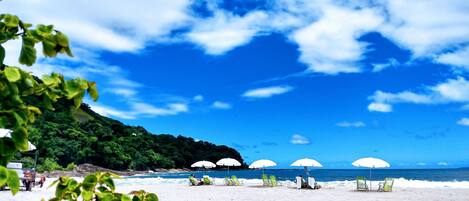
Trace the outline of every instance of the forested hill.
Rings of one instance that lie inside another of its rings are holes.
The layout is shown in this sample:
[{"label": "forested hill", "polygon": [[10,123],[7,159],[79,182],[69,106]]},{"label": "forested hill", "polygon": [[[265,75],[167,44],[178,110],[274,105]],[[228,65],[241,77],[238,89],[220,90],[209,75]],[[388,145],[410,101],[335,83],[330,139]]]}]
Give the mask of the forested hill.
[{"label": "forested hill", "polygon": [[43,110],[43,116],[37,120],[30,133],[30,141],[37,146],[39,153],[38,164],[56,162],[64,168],[71,163],[77,164],[88,163],[116,170],[147,170],[159,168],[188,168],[194,162],[200,160],[208,160],[214,162],[225,157],[235,158],[243,163],[243,159],[235,149],[225,146],[218,146],[208,142],[196,141],[191,138],[166,134],[155,135],[149,132],[142,127],[128,126],[118,121],[100,115],[92,111],[88,106],[83,103],[79,110],[71,109],[68,103],[60,102],[55,105],[56,111]]}]

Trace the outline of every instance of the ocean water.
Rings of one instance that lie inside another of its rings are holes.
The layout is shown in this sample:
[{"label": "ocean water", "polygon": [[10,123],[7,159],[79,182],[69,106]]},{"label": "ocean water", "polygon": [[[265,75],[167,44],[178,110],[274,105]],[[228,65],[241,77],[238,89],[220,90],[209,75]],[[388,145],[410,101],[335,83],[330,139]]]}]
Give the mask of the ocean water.
[{"label": "ocean water", "polygon": [[[382,180],[387,177],[397,178],[405,180],[412,180],[436,182],[469,182],[469,169],[372,169],[372,180]],[[310,176],[314,176],[317,181],[327,182],[340,181],[351,181],[355,180],[357,176],[363,176],[369,178],[370,174],[369,169],[314,169],[309,171]],[[228,171],[218,170],[216,171],[199,171],[176,173],[155,173],[144,175],[132,176],[126,178],[150,178],[173,179],[186,179],[189,175],[193,174],[197,177],[201,177],[204,175],[208,175],[213,178],[223,178],[228,176]],[[265,173],[269,175],[275,175],[280,180],[294,180],[296,176],[301,175],[306,176],[304,170],[300,169],[266,169]],[[261,170],[235,170],[229,172],[229,175],[235,175],[239,178],[246,179],[260,179],[262,172]]]}]

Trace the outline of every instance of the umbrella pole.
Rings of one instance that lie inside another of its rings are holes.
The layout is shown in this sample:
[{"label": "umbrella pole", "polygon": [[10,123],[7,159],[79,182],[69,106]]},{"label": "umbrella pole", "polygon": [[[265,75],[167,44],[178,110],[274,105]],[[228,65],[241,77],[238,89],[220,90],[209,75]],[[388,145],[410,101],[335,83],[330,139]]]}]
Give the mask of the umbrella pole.
[{"label": "umbrella pole", "polygon": [[309,177],[309,173],[308,168],[307,166],[304,166],[304,170],[305,170],[306,177]]},{"label": "umbrella pole", "polygon": [[372,188],[372,177],[371,168],[369,169],[370,181],[370,188],[369,186],[371,192]]},{"label": "umbrella pole", "polygon": [[230,173],[229,174],[230,168],[230,166],[228,166],[228,177]]}]

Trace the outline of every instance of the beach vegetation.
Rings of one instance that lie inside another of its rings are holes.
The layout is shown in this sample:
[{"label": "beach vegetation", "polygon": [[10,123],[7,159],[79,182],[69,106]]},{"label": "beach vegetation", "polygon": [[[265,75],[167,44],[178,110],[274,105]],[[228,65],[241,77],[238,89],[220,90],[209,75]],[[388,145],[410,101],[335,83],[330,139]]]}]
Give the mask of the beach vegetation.
[{"label": "beach vegetation", "polygon": [[42,164],[41,164],[37,167],[37,171],[42,172],[46,171],[63,170],[63,167],[59,165],[56,161],[50,158],[46,158]]},{"label": "beach vegetation", "polygon": [[[33,28],[32,24],[25,23],[16,16],[9,14],[0,14],[0,128],[12,130],[11,137],[0,137],[0,186],[7,185],[14,196],[20,189],[20,178],[16,171],[5,168],[9,161],[15,157],[17,153],[29,150],[29,128],[45,110],[54,110],[53,104],[60,100],[68,100],[74,108],[79,108],[85,95],[88,94],[95,102],[98,98],[96,83],[79,78],[66,80],[63,75],[55,73],[38,78],[18,67],[8,65],[4,63],[6,52],[3,46],[6,42],[18,39],[22,41],[22,45],[18,61],[22,65],[32,66],[37,60],[36,44],[42,44],[42,54],[46,57],[55,57],[59,54],[65,54],[73,57],[67,36],[61,32],[55,29],[53,25],[37,25]],[[158,200],[155,194],[139,191],[131,198],[126,195],[114,193],[115,187],[111,173],[94,173],[86,177],[82,183],[66,177],[61,177],[54,183],[57,187],[55,193],[56,197],[50,200],[77,200],[80,195],[86,200],[143,200],[154,201]],[[63,169],[56,161],[50,158],[46,158],[40,167],[44,170]],[[67,168],[75,168],[74,163]]]},{"label": "beach vegetation", "polygon": [[72,101],[74,107],[79,107],[86,93],[95,101],[99,98],[96,83],[79,78],[71,79],[66,80],[62,75],[55,73],[43,76],[42,78],[35,77],[29,72],[18,67],[12,66],[4,63],[6,55],[4,44],[13,40],[21,40],[22,44],[18,60],[19,63],[27,66],[31,66],[36,62],[38,54],[36,50],[36,45],[41,43],[42,49],[42,54],[46,57],[55,57],[60,54],[64,54],[73,57],[67,36],[61,32],[55,29],[53,25],[45,25],[39,24],[35,26],[24,22],[14,15],[8,14],[0,14],[0,100],[0,128],[3,128],[12,130],[11,137],[6,137],[0,138],[0,174],[2,177],[0,180],[0,187],[6,183],[14,194],[19,191],[19,181],[17,173],[5,168],[8,162],[19,152],[28,150],[29,128],[43,112],[45,110],[54,110],[53,103],[59,100],[64,99]]},{"label": "beach vegetation", "polygon": [[133,191],[128,194],[124,194],[115,192],[116,187],[113,179],[119,179],[119,176],[108,172],[95,172],[97,173],[90,174],[85,177],[81,183],[72,178],[63,176],[53,182],[50,186],[55,186],[56,189],[54,198],[49,199],[49,201],[58,201],[60,200],[77,201],[80,196],[84,201],[154,201],[158,201],[157,195],[153,193],[149,193],[142,190],[138,191]]}]

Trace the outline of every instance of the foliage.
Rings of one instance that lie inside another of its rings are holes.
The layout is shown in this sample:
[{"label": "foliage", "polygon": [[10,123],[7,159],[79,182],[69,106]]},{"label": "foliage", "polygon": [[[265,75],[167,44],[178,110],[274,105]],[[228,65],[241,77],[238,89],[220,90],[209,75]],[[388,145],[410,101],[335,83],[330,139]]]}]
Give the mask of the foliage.
[{"label": "foliage", "polygon": [[[44,76],[40,79],[17,67],[4,65],[5,51],[3,44],[11,40],[21,38],[22,42],[19,63],[30,66],[36,62],[37,55],[35,45],[41,42],[43,50],[42,54],[46,57],[54,57],[61,53],[73,57],[67,36],[54,29],[53,25],[37,25],[33,30],[31,24],[25,23],[16,16],[8,14],[0,14],[0,21],[0,127],[12,130],[11,138],[4,137],[0,138],[0,186],[7,184],[13,195],[19,191],[20,185],[20,179],[15,170],[8,170],[5,166],[15,155],[19,151],[27,151],[29,130],[38,117],[43,114],[43,109],[54,110],[53,103],[65,99],[71,101],[76,108],[80,107],[86,92],[95,102],[99,96],[95,83],[79,78],[66,81],[62,75],[54,73]],[[96,173],[87,176],[82,183],[66,177],[62,177],[54,183],[57,187],[55,193],[56,197],[50,200],[76,200],[80,195],[86,200],[101,200],[110,201],[114,200],[131,201],[129,196],[113,192],[115,188],[111,173]],[[141,200],[154,201],[158,200],[155,194],[139,191],[133,196],[133,201]],[[45,170],[63,169],[54,159],[46,158],[41,166]],[[71,130],[70,134],[75,136],[80,133]],[[67,168],[74,168],[75,164],[70,164]],[[108,152],[113,149],[105,148]]]},{"label": "foliage", "polygon": [[62,99],[67,99],[74,102],[75,107],[79,107],[85,94],[88,93],[94,101],[98,98],[98,94],[96,84],[79,78],[66,81],[62,75],[54,73],[50,75],[44,76],[40,79],[17,67],[9,66],[4,63],[5,56],[5,50],[3,46],[7,41],[18,39],[22,39],[22,45],[19,57],[19,63],[29,66],[33,65],[36,61],[37,55],[35,45],[41,43],[43,49],[42,54],[46,57],[54,57],[58,54],[65,54],[72,56],[71,51],[67,37],[59,31],[55,30],[52,25],[38,25],[33,28],[33,26],[20,20],[17,16],[9,14],[0,14],[0,21],[0,128],[4,128],[12,130],[11,138],[4,137],[0,139],[0,170],[3,177],[0,181],[0,186],[7,184],[14,195],[19,189],[19,180],[16,171],[5,171],[4,167],[14,156],[19,151],[26,151],[28,148],[28,126],[32,124],[42,113],[44,109],[54,110],[53,103]]},{"label": "foliage", "polygon": [[77,165],[76,164],[72,162],[73,163],[70,163],[66,166],[65,170],[70,171],[72,171],[76,169],[77,167]]},{"label": "foliage", "polygon": [[120,122],[100,115],[92,111],[87,105],[83,105],[77,110],[68,108],[70,101],[63,100],[54,103],[55,111],[44,111],[44,113],[30,129],[30,140],[37,148],[39,153],[38,164],[43,164],[46,158],[54,159],[59,164],[64,167],[71,163],[79,164],[88,163],[115,170],[155,170],[159,168],[190,168],[191,163],[201,160],[217,161],[221,158],[230,157],[243,162],[242,156],[235,150],[226,146],[219,146],[203,141],[196,141],[191,138],[164,134],[160,135],[155,135],[140,127],[124,125]]},{"label": "foliage", "polygon": [[46,171],[63,170],[63,167],[58,164],[57,162],[50,158],[46,158],[42,164],[37,167],[37,171],[42,172]]},{"label": "foliage", "polygon": [[77,201],[80,195],[84,201],[130,201],[158,201],[157,195],[152,193],[148,193],[144,191],[135,191],[131,192],[132,198],[128,195],[123,194],[115,192],[115,186],[113,178],[119,178],[119,176],[109,173],[98,172],[86,176],[82,182],[80,183],[73,179],[68,177],[63,176],[58,179],[51,184],[51,186],[56,186],[55,197],[49,200],[50,201],[66,200],[73,201]]}]

